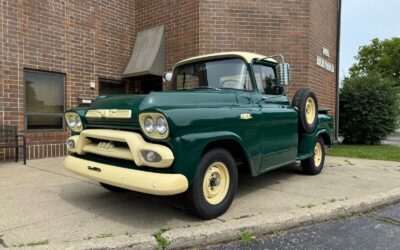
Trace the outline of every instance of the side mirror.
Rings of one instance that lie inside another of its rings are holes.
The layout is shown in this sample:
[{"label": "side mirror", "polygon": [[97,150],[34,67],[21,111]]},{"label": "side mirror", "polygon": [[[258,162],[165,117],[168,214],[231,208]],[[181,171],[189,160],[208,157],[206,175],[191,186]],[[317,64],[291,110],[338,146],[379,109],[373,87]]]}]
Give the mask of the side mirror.
[{"label": "side mirror", "polygon": [[291,83],[291,75],[290,64],[286,63],[279,63],[276,68],[277,74],[277,78],[278,84],[285,86],[289,86]]},{"label": "side mirror", "polygon": [[163,78],[164,82],[170,82],[172,79],[172,72],[168,72],[164,73],[164,74]]}]

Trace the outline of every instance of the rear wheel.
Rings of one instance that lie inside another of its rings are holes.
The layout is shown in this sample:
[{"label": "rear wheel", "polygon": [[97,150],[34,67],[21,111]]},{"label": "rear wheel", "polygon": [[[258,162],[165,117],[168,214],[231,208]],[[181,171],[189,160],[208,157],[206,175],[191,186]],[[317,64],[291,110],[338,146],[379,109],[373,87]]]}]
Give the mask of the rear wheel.
[{"label": "rear wheel", "polygon": [[314,149],[313,156],[301,161],[301,165],[304,172],[308,174],[313,175],[319,174],[322,170],[324,166],[325,156],[325,145],[323,139],[319,136],[314,147]]},{"label": "rear wheel", "polygon": [[131,190],[129,190],[115,186],[103,183],[99,183],[102,187],[108,190],[116,193],[121,193],[128,192]]},{"label": "rear wheel", "polygon": [[226,149],[218,148],[208,152],[203,156],[197,169],[195,177],[188,190],[185,194],[187,208],[190,212],[199,217],[206,219],[211,219],[219,216],[225,212],[230,206],[234,198],[236,192],[238,176],[235,162],[231,154]]}]

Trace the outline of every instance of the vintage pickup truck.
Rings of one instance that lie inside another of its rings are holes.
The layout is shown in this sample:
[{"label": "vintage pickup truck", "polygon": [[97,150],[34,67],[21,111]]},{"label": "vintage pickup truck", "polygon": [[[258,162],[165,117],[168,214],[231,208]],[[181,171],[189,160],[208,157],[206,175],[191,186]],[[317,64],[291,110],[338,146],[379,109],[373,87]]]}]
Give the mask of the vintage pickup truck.
[{"label": "vintage pickup truck", "polygon": [[130,190],[157,195],[174,195],[183,193],[189,211],[195,215],[207,219],[214,218],[222,214],[230,207],[236,192],[238,180],[238,168],[243,168],[253,176],[299,161],[305,173],[313,175],[320,173],[324,165],[325,147],[333,145],[333,122],[326,110],[319,110],[316,95],[309,89],[299,89],[290,103],[284,89],[291,81],[289,64],[257,54],[242,52],[225,52],[190,58],[177,63],[171,72],[165,74],[166,90],[145,95],[122,95],[100,96],[87,108],[74,108],[65,113],[66,121],[73,134],[67,141],[69,153],[64,162],[65,168],[77,174],[98,182],[105,188],[112,191]]}]

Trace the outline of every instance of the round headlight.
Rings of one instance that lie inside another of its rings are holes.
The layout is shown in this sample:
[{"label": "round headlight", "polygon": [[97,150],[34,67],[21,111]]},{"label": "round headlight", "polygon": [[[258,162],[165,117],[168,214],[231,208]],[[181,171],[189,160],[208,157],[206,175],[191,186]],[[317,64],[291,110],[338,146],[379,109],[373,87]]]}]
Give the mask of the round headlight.
[{"label": "round headlight", "polygon": [[76,126],[79,130],[82,126],[82,122],[79,116],[77,116],[76,119]]},{"label": "round headlight", "polygon": [[157,120],[156,124],[156,128],[158,132],[162,135],[166,133],[167,132],[167,128],[168,128],[167,122],[164,117],[160,116]]},{"label": "round headlight", "polygon": [[147,117],[144,122],[144,129],[145,129],[147,133],[151,133],[153,132],[155,128],[155,124],[154,120],[151,117]]},{"label": "round headlight", "polygon": [[76,120],[75,116],[73,116],[71,115],[68,120],[68,124],[70,128],[74,128],[76,124]]},{"label": "round headlight", "polygon": [[139,119],[140,126],[143,132],[148,138],[153,139],[164,139],[168,138],[169,134],[169,128],[168,123],[166,118],[162,113],[154,112],[145,112],[147,113],[143,113],[139,114],[138,121]]},{"label": "round headlight", "polygon": [[78,113],[74,112],[68,112],[66,113],[65,114],[65,120],[68,126],[72,131],[77,133],[82,131],[83,129],[83,123]]}]

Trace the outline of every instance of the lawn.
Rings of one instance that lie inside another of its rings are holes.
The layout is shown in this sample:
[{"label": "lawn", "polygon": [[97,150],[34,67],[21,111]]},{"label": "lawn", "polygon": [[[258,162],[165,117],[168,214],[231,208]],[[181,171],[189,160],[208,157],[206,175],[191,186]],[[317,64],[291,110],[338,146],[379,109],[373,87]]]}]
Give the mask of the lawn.
[{"label": "lawn", "polygon": [[369,159],[378,160],[385,160],[396,161],[400,162],[400,147],[393,146],[389,145],[376,145],[372,146],[366,145],[339,145],[334,148],[327,150],[327,155],[332,156],[346,157],[355,158]]}]

